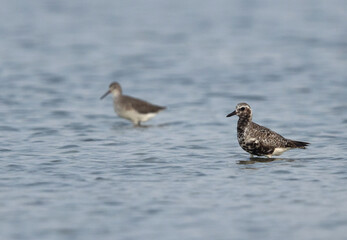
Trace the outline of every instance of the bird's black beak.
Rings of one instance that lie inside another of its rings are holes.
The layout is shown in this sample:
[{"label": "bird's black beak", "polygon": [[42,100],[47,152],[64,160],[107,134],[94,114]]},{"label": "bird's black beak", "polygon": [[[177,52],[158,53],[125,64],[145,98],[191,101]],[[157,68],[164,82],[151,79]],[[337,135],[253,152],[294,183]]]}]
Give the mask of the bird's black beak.
[{"label": "bird's black beak", "polygon": [[236,115],[236,111],[233,111],[233,112],[227,115],[226,117],[230,117]]},{"label": "bird's black beak", "polygon": [[102,99],[106,97],[107,95],[111,93],[111,91],[109,89],[105,94],[100,97],[100,99]]}]

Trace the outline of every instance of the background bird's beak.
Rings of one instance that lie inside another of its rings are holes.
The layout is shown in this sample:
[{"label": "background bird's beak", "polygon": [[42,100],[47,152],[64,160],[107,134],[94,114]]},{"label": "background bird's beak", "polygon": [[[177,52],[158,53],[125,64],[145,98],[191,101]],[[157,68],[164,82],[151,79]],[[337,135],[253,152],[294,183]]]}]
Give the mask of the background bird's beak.
[{"label": "background bird's beak", "polygon": [[230,117],[236,115],[236,111],[233,111],[233,112],[227,115],[226,117]]},{"label": "background bird's beak", "polygon": [[105,94],[100,97],[100,99],[102,99],[106,97],[107,95],[111,93],[111,91],[109,89]]}]

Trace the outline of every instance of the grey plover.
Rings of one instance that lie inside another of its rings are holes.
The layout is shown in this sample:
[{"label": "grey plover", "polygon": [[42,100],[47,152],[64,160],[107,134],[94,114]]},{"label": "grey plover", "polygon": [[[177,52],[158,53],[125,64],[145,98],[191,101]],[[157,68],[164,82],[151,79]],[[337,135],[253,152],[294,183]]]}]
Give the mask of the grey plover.
[{"label": "grey plover", "polygon": [[109,85],[109,89],[100,99],[104,98],[111,93],[113,97],[114,111],[121,117],[128,120],[132,121],[135,126],[140,126],[142,122],[148,121],[150,119],[166,108],[167,107],[158,106],[142,100],[128,96],[122,94],[122,89],[119,83],[114,82]]},{"label": "grey plover", "polygon": [[305,147],[309,145],[309,143],[287,139],[275,132],[267,128],[252,122],[252,110],[250,106],[246,103],[240,103],[236,105],[236,110],[226,116],[226,117],[230,117],[236,115],[239,117],[237,128],[237,135],[239,144],[243,150],[251,154],[251,158],[254,155],[271,157],[280,155],[284,152],[291,149],[298,148],[305,149]]}]

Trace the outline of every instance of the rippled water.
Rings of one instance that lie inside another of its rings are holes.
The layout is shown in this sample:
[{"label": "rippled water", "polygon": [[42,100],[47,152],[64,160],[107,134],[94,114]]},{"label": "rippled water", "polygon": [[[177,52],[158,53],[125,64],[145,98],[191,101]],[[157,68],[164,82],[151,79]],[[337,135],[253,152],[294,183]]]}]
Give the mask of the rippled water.
[{"label": "rippled water", "polygon": [[[227,239],[345,239],[347,228],[347,92],[347,5],[345,0],[298,0],[286,2],[273,0],[163,1],[102,1],[47,1],[39,0],[23,1],[1,0],[0,21],[0,239]],[[254,121],[267,126],[289,138],[311,142],[308,150],[293,150],[272,161],[253,159],[238,146],[236,135],[236,118],[224,118],[239,102],[247,102],[253,107]],[[136,128],[113,113],[111,97],[99,101],[110,82],[115,80],[121,83],[125,93],[169,108],[149,122],[147,128]]]}]

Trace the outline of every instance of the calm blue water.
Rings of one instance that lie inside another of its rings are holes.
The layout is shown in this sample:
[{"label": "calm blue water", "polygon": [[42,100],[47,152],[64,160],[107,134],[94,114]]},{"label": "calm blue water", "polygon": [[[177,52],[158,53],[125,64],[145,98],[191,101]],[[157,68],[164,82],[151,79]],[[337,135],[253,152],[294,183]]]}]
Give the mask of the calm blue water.
[{"label": "calm blue water", "polygon": [[[283,239],[346,239],[347,227],[347,2],[343,0],[297,0],[284,2],[275,0],[159,1],[66,0],[54,1],[35,0],[27,1],[0,0],[0,240],[72,239],[170,240],[183,239],[205,240],[216,239]],[[266,126],[289,138],[310,142],[311,146],[306,150],[289,151],[274,161],[253,161],[238,145],[236,137],[237,118],[224,118],[240,101],[252,105],[255,122]],[[111,98],[99,100],[111,81],[120,81],[125,93],[169,108],[147,123],[148,128],[134,128],[131,123],[117,117],[113,111]]]}]

